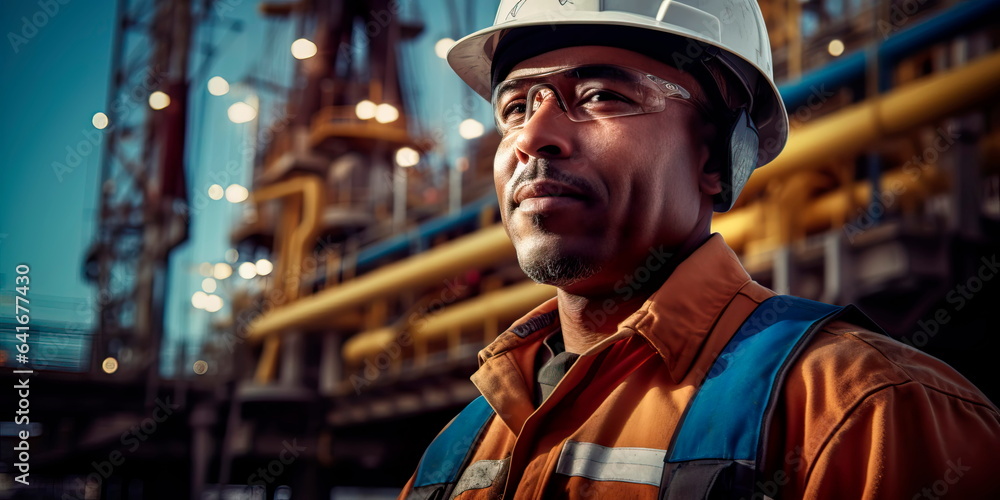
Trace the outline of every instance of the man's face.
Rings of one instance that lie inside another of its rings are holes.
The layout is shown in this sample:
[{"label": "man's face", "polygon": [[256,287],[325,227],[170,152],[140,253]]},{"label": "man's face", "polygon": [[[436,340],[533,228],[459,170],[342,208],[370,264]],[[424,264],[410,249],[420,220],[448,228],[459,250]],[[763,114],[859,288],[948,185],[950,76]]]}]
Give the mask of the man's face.
[{"label": "man's face", "polygon": [[[504,226],[516,249],[521,268],[535,281],[553,284],[572,293],[608,291],[619,281],[645,263],[652,248],[670,252],[703,235],[712,214],[711,195],[719,191],[717,174],[706,174],[703,168],[708,157],[707,129],[695,106],[668,98],[665,110],[653,113],[578,122],[570,121],[553,97],[546,99],[523,128],[512,130],[503,137],[495,157],[494,176]],[[506,79],[587,64],[610,64],[634,68],[682,85],[697,99],[705,100],[701,88],[691,76],[641,54],[622,49],[596,46],[559,49],[526,60],[514,67]]]}]

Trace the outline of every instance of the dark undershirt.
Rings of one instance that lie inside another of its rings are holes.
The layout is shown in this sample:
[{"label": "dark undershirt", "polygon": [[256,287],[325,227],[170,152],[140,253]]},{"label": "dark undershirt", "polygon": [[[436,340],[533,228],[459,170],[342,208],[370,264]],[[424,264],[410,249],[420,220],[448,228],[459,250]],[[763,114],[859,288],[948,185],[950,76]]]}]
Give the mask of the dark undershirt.
[{"label": "dark undershirt", "polygon": [[561,331],[557,330],[543,341],[543,348],[539,349],[535,364],[537,373],[535,391],[536,407],[540,405],[552,392],[556,386],[579,356],[575,353],[566,352]]}]

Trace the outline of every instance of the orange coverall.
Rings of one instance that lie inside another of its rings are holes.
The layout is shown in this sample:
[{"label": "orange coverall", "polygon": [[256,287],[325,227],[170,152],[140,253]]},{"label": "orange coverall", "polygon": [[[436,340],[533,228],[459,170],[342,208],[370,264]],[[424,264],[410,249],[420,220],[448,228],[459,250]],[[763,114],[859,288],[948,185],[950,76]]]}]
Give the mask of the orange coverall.
[{"label": "orange coverall", "polygon": [[[555,298],[539,306],[479,353],[480,368],[471,378],[495,412],[455,488],[458,500],[570,498],[656,499],[663,458],[682,415],[716,357],[754,308],[775,293],[753,281],[720,235],[715,234],[681,264],[644,306],[619,325],[618,331],[583,353],[538,408],[535,403],[536,356],[545,338],[559,328]],[[767,495],[781,498],[846,499],[1000,498],[1000,412],[977,388],[946,364],[887,337],[842,321],[833,321],[816,334],[789,372],[778,402],[765,457],[765,473],[757,485]],[[574,460],[594,461],[584,477],[567,465]],[[413,476],[398,498],[405,499],[413,484]]]}]

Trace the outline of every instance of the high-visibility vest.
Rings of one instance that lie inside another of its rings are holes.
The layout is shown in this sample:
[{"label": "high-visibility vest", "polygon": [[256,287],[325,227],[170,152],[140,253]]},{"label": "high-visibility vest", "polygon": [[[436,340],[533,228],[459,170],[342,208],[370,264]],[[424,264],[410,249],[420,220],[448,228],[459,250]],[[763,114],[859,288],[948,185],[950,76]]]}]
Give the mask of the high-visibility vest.
[{"label": "high-visibility vest", "polygon": [[[747,319],[718,356],[684,414],[665,457],[659,499],[666,500],[769,498],[754,489],[762,473],[763,453],[767,442],[769,423],[787,371],[805,348],[813,334],[829,322],[847,312],[860,313],[854,306],[841,307],[780,294],[763,301]],[[407,500],[436,500],[449,498],[478,441],[494,411],[481,395],[471,402],[430,444],[419,463],[413,488]]]}]

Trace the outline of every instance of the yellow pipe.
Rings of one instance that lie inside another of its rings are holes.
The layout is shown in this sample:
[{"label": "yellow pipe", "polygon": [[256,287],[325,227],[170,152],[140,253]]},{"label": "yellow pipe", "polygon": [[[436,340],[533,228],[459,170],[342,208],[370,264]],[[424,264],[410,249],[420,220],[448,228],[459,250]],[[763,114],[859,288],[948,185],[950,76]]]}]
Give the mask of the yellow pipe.
[{"label": "yellow pipe", "polygon": [[301,299],[261,317],[249,327],[249,339],[256,341],[285,329],[294,328],[317,323],[377,298],[395,295],[402,290],[430,285],[450,277],[461,271],[491,265],[499,261],[516,257],[514,249],[501,225],[494,225],[404,260],[389,264],[337,287]]},{"label": "yellow pipe", "polygon": [[396,328],[390,327],[384,327],[358,334],[345,341],[342,348],[342,356],[344,360],[348,362],[359,363],[368,356],[375,354],[389,346],[401,333]]},{"label": "yellow pipe", "polygon": [[[944,191],[948,186],[946,176],[935,166],[924,166],[927,168],[914,170],[898,169],[887,173],[883,176],[880,187],[884,200],[880,209],[889,212],[894,206],[911,204],[925,199],[929,196]],[[867,181],[858,181],[848,188],[850,197],[843,196],[842,191],[827,194],[802,209],[802,224],[808,229],[820,229],[824,227],[832,226],[831,219],[837,214],[845,214],[849,223],[858,219],[857,209],[851,214],[852,208],[859,207],[864,214],[871,201],[871,184]]]},{"label": "yellow pipe", "polygon": [[[300,287],[300,267],[305,254],[318,234],[324,200],[322,182],[316,176],[298,176],[282,182],[271,184],[255,190],[251,195],[251,201],[256,204],[275,199],[300,195],[302,199],[296,199],[292,205],[295,209],[301,208],[301,215],[293,213],[289,216],[287,210],[284,214],[292,220],[299,217],[299,222],[292,230],[287,240],[284,239],[284,231],[279,232],[280,238],[276,245],[288,253],[282,255],[281,264],[275,274],[276,286],[280,287],[288,300],[296,300]],[[271,338],[265,344],[255,374],[255,379],[260,383],[266,383],[274,378],[280,346],[277,338]]]},{"label": "yellow pipe", "polygon": [[805,230],[801,222],[801,212],[794,207],[808,206],[810,194],[816,192],[830,181],[818,171],[801,171],[783,180],[778,186],[777,192],[769,201],[774,202],[775,206],[787,208],[771,215],[778,224],[776,234],[770,236],[775,237],[778,244],[785,245],[805,237]]},{"label": "yellow pipe", "polygon": [[900,87],[885,95],[867,100],[822,118],[790,132],[788,144],[774,161],[754,172],[743,191],[743,196],[759,191],[771,181],[803,168],[813,169],[825,167],[825,159],[833,157],[848,157],[864,150],[884,137],[906,131],[913,127],[944,118],[959,111],[984,102],[1000,91],[1000,52],[977,59],[962,67],[926,77]]},{"label": "yellow pipe", "polygon": [[[406,326],[411,328],[412,339],[416,342],[427,342],[445,338],[450,332],[484,324],[487,319],[494,318],[500,320],[516,319],[546,300],[556,296],[556,287],[526,281],[494,292],[490,292],[434,313],[424,316],[419,324]],[[401,332],[397,328],[387,327],[358,334],[345,342],[343,349],[343,359],[350,363],[360,363],[367,357],[377,354],[393,342]]]},{"label": "yellow pipe", "polygon": [[[850,213],[853,207],[867,207],[871,197],[871,186],[867,179],[825,194],[803,207],[788,207],[788,210],[797,210],[800,215],[800,231],[818,230],[836,225],[831,221],[843,214],[847,220],[853,220],[855,214]],[[904,204],[925,199],[928,195],[940,192],[946,187],[945,176],[934,165],[923,169],[898,169],[888,172],[882,177],[881,190],[885,193],[893,193],[889,205]],[[729,245],[735,248],[742,248],[751,235],[761,227],[766,214],[764,202],[755,202],[749,206],[716,216],[712,223],[712,231],[721,233]],[[882,207],[887,210],[893,207]]]},{"label": "yellow pipe", "polygon": [[756,202],[750,205],[722,214],[714,216],[711,225],[711,231],[721,233],[729,246],[740,249],[746,242],[751,233],[763,227],[765,215],[764,204],[760,202]]},{"label": "yellow pipe", "polygon": [[257,383],[265,384],[274,379],[280,350],[280,339],[276,337],[265,340],[255,373],[254,378]]},{"label": "yellow pipe", "polygon": [[293,300],[298,297],[299,270],[304,256],[319,232],[319,223],[321,219],[324,202],[323,188],[321,180],[314,176],[299,176],[254,190],[251,194],[251,201],[256,204],[279,198],[301,195],[301,216],[299,224],[294,227],[288,240],[286,249],[289,253],[287,261],[289,269],[277,270],[276,278],[280,280],[279,286],[284,286],[284,291],[288,300]]}]

